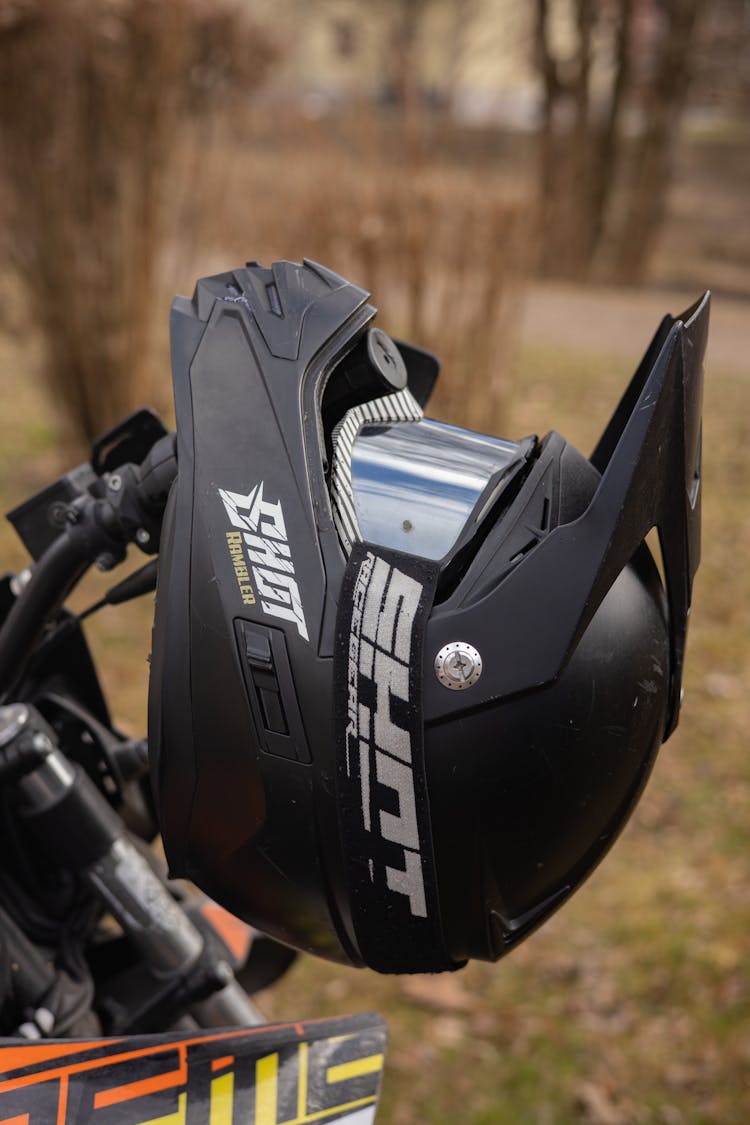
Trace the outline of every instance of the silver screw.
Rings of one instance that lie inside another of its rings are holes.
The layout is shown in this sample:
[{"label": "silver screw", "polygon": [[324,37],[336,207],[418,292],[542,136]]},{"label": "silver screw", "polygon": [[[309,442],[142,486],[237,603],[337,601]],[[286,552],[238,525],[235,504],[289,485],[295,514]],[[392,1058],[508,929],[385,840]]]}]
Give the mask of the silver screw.
[{"label": "silver screw", "polygon": [[147,545],[150,541],[150,536],[148,531],[143,528],[139,528],[137,531],[135,536],[137,543],[143,546]]},{"label": "silver screw", "polygon": [[32,572],[30,568],[26,568],[14,576],[10,580],[10,590],[16,598],[29,582],[32,576]]},{"label": "silver screw", "polygon": [[118,492],[122,486],[122,477],[118,474],[113,474],[109,477],[108,484],[108,488],[114,492]]},{"label": "silver screw", "polygon": [[11,704],[0,707],[0,746],[4,746],[13,741],[29,723],[29,709],[23,704]]},{"label": "silver screw", "polygon": [[443,646],[439,651],[435,659],[434,666],[435,672],[441,684],[451,690],[459,691],[468,689],[476,683],[482,674],[482,659],[478,650],[466,642],[456,641]]}]

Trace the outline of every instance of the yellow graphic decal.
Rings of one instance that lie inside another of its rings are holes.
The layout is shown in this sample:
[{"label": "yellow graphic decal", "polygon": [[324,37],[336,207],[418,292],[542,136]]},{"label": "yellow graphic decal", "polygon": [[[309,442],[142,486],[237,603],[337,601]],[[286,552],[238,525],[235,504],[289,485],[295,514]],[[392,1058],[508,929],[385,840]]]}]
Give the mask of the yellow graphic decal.
[{"label": "yellow graphic decal", "polygon": [[229,1072],[211,1081],[210,1090],[210,1110],[209,1125],[233,1125],[234,1077],[233,1073]]},{"label": "yellow graphic decal", "polygon": [[226,532],[226,539],[230,557],[242,599],[244,605],[254,605],[256,601],[254,590],[249,581],[249,574],[245,558],[241,532]]},{"label": "yellow graphic decal", "polygon": [[178,1098],[178,1107],[175,1112],[153,1119],[139,1123],[139,1125],[185,1125],[186,1121],[187,1099],[187,1093],[181,1092]]},{"label": "yellow graphic decal", "polygon": [[121,1125],[187,1125],[188,1117],[207,1125],[324,1125],[377,1102],[384,1036],[383,1029],[366,1027],[354,1034],[303,1039],[309,1033],[303,1023],[278,1027],[211,1032],[176,1040],[140,1037],[109,1042],[110,1050],[102,1055],[102,1042],[76,1044],[77,1055],[63,1049],[59,1060],[50,1056],[49,1045],[41,1044],[36,1069],[31,1047],[12,1057],[18,1066],[0,1082],[0,1125],[29,1125],[32,1120],[44,1121],[44,1125],[74,1125],[74,1121],[116,1120]]},{"label": "yellow graphic decal", "polygon": [[298,1062],[299,1066],[297,1111],[298,1117],[302,1118],[306,1112],[307,1108],[308,1066],[308,1047],[307,1043],[300,1043],[298,1051]]},{"label": "yellow graphic decal", "polygon": [[378,1072],[383,1068],[384,1057],[381,1053],[333,1066],[327,1069],[326,1078],[327,1083],[336,1083]]},{"label": "yellow graphic decal", "polygon": [[[297,1058],[298,1070],[297,1117],[278,1122],[279,1058],[277,1053],[258,1060],[256,1067],[256,1110],[255,1125],[309,1125],[322,1119],[340,1115],[375,1103],[377,1095],[369,1095],[344,1103],[307,1113],[308,1068],[309,1064],[308,1044],[303,1043],[298,1046]],[[330,1084],[379,1073],[382,1068],[384,1057],[382,1053],[326,1068],[326,1081]],[[330,1039],[329,1044],[337,1040]]]},{"label": "yellow graphic decal", "polygon": [[274,1054],[258,1060],[256,1067],[256,1125],[277,1125],[278,1054]]},{"label": "yellow graphic decal", "polygon": [[372,1095],[354,1100],[350,1102],[320,1110],[279,1124],[282,1125],[308,1125],[323,1118],[328,1117],[334,1120],[333,1114],[337,1117],[355,1109],[362,1108],[368,1105],[373,1105],[376,1101],[376,1096]]}]

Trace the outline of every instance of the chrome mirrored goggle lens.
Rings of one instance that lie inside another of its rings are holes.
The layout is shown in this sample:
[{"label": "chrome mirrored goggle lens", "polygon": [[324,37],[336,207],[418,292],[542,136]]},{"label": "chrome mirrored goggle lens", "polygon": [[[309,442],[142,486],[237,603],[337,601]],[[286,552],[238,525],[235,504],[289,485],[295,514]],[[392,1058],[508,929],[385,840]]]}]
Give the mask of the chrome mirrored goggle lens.
[{"label": "chrome mirrored goggle lens", "polygon": [[478,527],[525,458],[526,445],[490,437],[431,420],[392,421],[357,418],[356,432],[343,442],[335,440],[331,484],[337,526],[346,549],[357,539],[434,560],[446,558],[466,528]]}]

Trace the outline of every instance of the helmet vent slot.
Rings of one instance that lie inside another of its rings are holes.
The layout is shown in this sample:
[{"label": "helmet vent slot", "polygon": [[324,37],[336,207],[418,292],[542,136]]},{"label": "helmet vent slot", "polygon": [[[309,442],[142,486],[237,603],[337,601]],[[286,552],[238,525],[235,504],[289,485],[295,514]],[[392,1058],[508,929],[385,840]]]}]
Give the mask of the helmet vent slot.
[{"label": "helmet vent slot", "polygon": [[509,564],[513,565],[520,561],[531,550],[538,545],[540,538],[537,536],[533,536],[526,544],[509,559]]},{"label": "helmet vent slot", "polygon": [[279,293],[276,285],[273,283],[266,285],[266,290],[270,311],[277,316],[282,317],[283,313]]}]

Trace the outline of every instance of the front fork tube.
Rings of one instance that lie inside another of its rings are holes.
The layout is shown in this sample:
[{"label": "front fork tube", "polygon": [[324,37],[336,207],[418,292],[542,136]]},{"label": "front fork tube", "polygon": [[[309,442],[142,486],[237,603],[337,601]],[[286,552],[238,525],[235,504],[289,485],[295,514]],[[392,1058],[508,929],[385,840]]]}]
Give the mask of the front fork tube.
[{"label": "front fork tube", "polygon": [[[232,966],[202,934],[127,833],[120,819],[83,769],[70,761],[56,746],[49,728],[40,719],[40,730],[33,734],[36,715],[32,707],[22,706],[26,716],[21,724],[25,736],[35,739],[38,764],[15,781],[20,813],[53,860],[78,874],[89,885],[128,936],[153,975],[168,984],[171,980],[186,982],[188,999],[191,977],[198,983],[198,994],[189,1003],[189,1012],[201,1026],[256,1025],[265,1022],[234,978]],[[4,715],[13,710],[17,726],[19,706],[0,708],[0,747]]]}]

